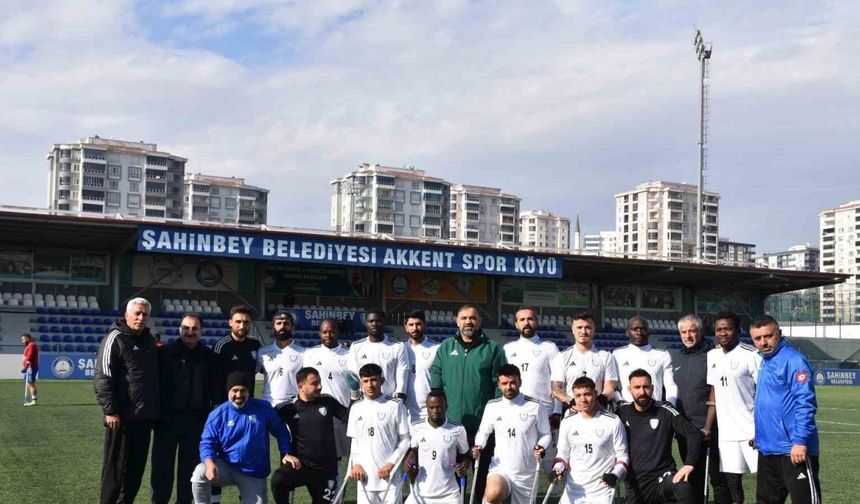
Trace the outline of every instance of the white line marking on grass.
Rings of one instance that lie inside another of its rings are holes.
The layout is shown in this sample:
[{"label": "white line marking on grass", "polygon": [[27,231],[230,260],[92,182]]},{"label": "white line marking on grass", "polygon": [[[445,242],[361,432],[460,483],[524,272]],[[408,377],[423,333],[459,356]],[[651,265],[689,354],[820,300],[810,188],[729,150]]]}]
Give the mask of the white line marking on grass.
[{"label": "white line marking on grass", "polygon": [[860,431],[819,431],[820,434],[843,434],[856,435],[860,435]]},{"label": "white line marking on grass", "polygon": [[825,424],[842,425],[847,426],[860,427],[860,424],[850,423],[841,422],[827,421],[819,420],[816,422]]},{"label": "white line marking on grass", "polygon": [[826,407],[819,407],[818,409],[830,410],[845,411],[860,411],[860,409],[852,408],[846,408]]}]

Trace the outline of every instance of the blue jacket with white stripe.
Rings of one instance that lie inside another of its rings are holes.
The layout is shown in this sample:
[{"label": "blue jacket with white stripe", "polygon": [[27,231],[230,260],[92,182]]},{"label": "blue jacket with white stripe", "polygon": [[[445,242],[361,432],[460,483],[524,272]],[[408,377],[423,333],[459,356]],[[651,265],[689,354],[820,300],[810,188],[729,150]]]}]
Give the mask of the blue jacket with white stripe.
[{"label": "blue jacket with white stripe", "polygon": [[809,455],[819,455],[819,441],[815,418],[817,403],[814,389],[812,368],[804,356],[783,338],[770,355],[764,355],[757,383],[754,414],[756,448],[763,455],[789,455],[793,445],[805,445]]},{"label": "blue jacket with white stripe", "polygon": [[291,452],[291,438],[289,432],[274,408],[266,401],[252,398],[248,398],[244,406],[238,409],[229,401],[224,402],[211,412],[205,424],[199,448],[201,461],[218,457],[227,462],[242,473],[257,478],[267,478],[271,469],[270,462],[269,433],[276,437],[281,455]]}]

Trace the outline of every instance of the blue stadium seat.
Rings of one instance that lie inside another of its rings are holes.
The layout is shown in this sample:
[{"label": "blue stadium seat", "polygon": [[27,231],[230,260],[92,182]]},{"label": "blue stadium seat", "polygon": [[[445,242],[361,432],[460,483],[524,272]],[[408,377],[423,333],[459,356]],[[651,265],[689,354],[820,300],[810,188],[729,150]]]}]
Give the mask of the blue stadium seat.
[{"label": "blue stadium seat", "polygon": [[50,326],[49,332],[54,333],[59,333],[61,332],[58,326],[52,326],[54,325]]},{"label": "blue stadium seat", "polygon": [[91,345],[87,346],[87,352],[90,353],[97,353],[98,351],[98,346],[94,345]]},{"label": "blue stadium seat", "polygon": [[43,316],[39,316],[38,318],[37,316],[37,322],[40,324],[44,324],[48,323],[47,321],[47,317]]},{"label": "blue stadium seat", "polygon": [[75,348],[75,352],[83,353],[86,351],[86,347],[83,345],[76,345]]},{"label": "blue stadium seat", "polygon": [[89,326],[85,327],[83,329],[84,334],[93,334],[94,332],[94,331],[93,327]]},{"label": "blue stadium seat", "polygon": [[48,313],[46,308],[44,307],[39,307],[36,309],[36,313],[41,314],[43,314]]},{"label": "blue stadium seat", "polygon": [[83,334],[83,329],[81,326],[75,325],[76,326],[72,326],[72,333],[77,334]]},{"label": "blue stadium seat", "polygon": [[74,341],[73,337],[71,335],[67,334],[63,336],[63,342],[66,343],[73,343]]},{"label": "blue stadium seat", "polygon": [[55,317],[51,316],[53,317],[48,317],[48,323],[53,324],[57,324],[58,322],[58,321],[57,317]]},{"label": "blue stadium seat", "polygon": [[42,334],[41,336],[40,334],[39,341],[42,342],[46,342],[44,343],[50,342],[50,337],[44,334]]},{"label": "blue stadium seat", "polygon": [[56,308],[50,307],[52,308],[47,308],[46,312],[49,314],[57,314],[58,312]]},{"label": "blue stadium seat", "polygon": [[80,335],[76,335],[75,337],[74,335],[74,342],[77,343],[83,343],[85,342],[84,337]]},{"label": "blue stadium seat", "polygon": [[96,338],[97,342],[98,343],[100,344],[104,338],[104,337],[105,336],[101,335]]},{"label": "blue stadium seat", "polygon": [[70,322],[70,321],[69,317],[66,317],[64,316],[59,318],[59,323],[62,324],[69,324]]},{"label": "blue stadium seat", "polygon": [[56,343],[58,343],[62,342],[62,337],[60,336],[61,335],[55,334],[51,336],[51,342]]},{"label": "blue stadium seat", "polygon": [[94,336],[90,335],[85,337],[85,342],[89,344],[94,344],[96,343],[96,339]]}]

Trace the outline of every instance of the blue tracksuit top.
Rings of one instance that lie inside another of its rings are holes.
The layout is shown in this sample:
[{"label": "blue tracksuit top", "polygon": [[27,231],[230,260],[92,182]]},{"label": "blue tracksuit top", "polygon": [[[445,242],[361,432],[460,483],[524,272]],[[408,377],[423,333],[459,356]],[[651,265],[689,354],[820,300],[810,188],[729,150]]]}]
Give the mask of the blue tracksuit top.
[{"label": "blue tracksuit top", "polygon": [[249,397],[242,409],[238,409],[228,400],[214,409],[209,415],[203,431],[199,449],[201,461],[218,457],[227,462],[242,473],[258,478],[266,478],[270,472],[270,464],[269,433],[276,437],[281,454],[291,453],[291,440],[289,432],[269,402]]},{"label": "blue tracksuit top", "polygon": [[817,404],[813,381],[813,371],[805,357],[783,338],[770,356],[762,354],[763,359],[759,373],[756,390],[754,414],[755,430],[755,442],[757,450],[764,455],[790,455],[792,445],[805,445],[809,455],[819,455],[819,441],[815,418]]}]

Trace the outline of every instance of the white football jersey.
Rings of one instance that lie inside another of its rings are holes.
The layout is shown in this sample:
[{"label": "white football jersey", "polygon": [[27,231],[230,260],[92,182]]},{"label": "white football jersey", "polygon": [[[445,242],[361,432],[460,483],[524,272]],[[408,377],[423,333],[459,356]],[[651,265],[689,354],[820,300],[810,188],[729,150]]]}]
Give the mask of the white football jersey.
[{"label": "white football jersey", "polygon": [[[677,400],[678,391],[673,375],[671,356],[667,350],[652,348],[650,344],[640,347],[630,344],[613,350],[613,356],[617,366],[623,399],[628,402],[632,402],[633,398],[628,389],[629,381],[629,374],[636,369],[643,369],[651,375],[653,387],[653,399],[657,401],[665,401],[674,404]],[[665,397],[662,391],[665,387]]]},{"label": "white football jersey", "polygon": [[[377,470],[387,463],[397,464],[409,447],[409,426],[404,405],[398,400],[383,395],[376,399],[364,399],[354,404],[350,410],[346,435],[352,439],[351,459],[353,464],[360,464],[367,475],[363,488],[369,491],[384,491],[388,485],[388,481],[380,479],[377,475]],[[399,474],[395,476],[399,479]]]},{"label": "white football jersey", "polygon": [[762,359],[755,347],[739,342],[732,350],[726,353],[719,347],[709,351],[707,355],[707,383],[714,387],[717,419],[720,441],[747,441],[755,438],[753,414],[757,378]]},{"label": "white football jersey", "polygon": [[282,349],[274,342],[260,349],[257,356],[257,370],[264,374],[264,387],[262,399],[268,401],[274,406],[278,405],[297,395],[296,373],[303,367],[303,353],[307,350],[293,339],[290,344]]},{"label": "white football jersey", "polygon": [[397,393],[406,393],[409,367],[404,346],[398,341],[386,335],[382,341],[374,342],[366,337],[355,342],[349,347],[349,369],[358,376],[361,367],[370,362],[379,365],[382,369],[385,381],[382,388],[382,394],[392,396]]},{"label": "white football jersey", "polygon": [[462,426],[446,421],[441,427],[434,427],[426,420],[419,420],[411,425],[411,447],[418,450],[418,459],[419,471],[414,482],[414,491],[419,497],[418,501],[423,503],[425,499],[454,498],[459,497],[459,488],[455,472],[457,455],[468,453],[469,449],[466,431]]},{"label": "white football jersey", "polygon": [[485,446],[489,435],[495,433],[495,450],[490,465],[489,470],[498,469],[520,480],[532,478],[535,471],[534,445],[538,444],[547,449],[552,440],[548,419],[543,405],[539,401],[520,394],[512,400],[500,398],[489,401],[485,408],[475,440],[475,444],[481,447]]},{"label": "white football jersey", "polygon": [[565,492],[566,498],[562,496],[562,502],[572,502],[584,499],[585,502],[598,502],[611,496],[611,489],[603,483],[601,477],[605,474],[614,471],[618,465],[623,468],[616,471],[616,475],[624,473],[629,462],[626,434],[621,421],[616,415],[598,410],[592,418],[587,418],[580,414],[574,414],[564,419],[561,423],[559,431],[557,459],[563,460],[570,468],[565,481]]},{"label": "white football jersey", "polygon": [[415,422],[426,417],[426,399],[430,389],[431,367],[440,343],[425,337],[423,341],[417,345],[408,340],[403,344],[406,353],[409,370],[406,394],[406,405],[411,421]]},{"label": "white football jersey", "polygon": [[550,364],[552,360],[559,352],[555,343],[541,340],[537,334],[530,338],[520,337],[516,340],[508,343],[503,346],[507,362],[518,367],[520,371],[522,380],[520,391],[527,396],[540,401],[545,404],[552,404],[552,397],[550,380],[551,370]]},{"label": "white football jersey", "polygon": [[306,350],[303,356],[303,366],[308,367],[314,367],[320,374],[323,394],[327,394],[332,396],[345,407],[350,407],[350,390],[347,376],[349,372],[348,363],[348,350],[340,344],[333,348],[329,348],[321,344]]},{"label": "white football jersey", "polygon": [[572,384],[578,378],[584,376],[590,378],[595,382],[596,392],[599,395],[604,393],[603,388],[605,381],[615,381],[619,379],[616,364],[611,353],[607,351],[598,349],[594,346],[585,352],[580,352],[574,345],[554,357],[551,366],[551,381],[564,382],[564,391],[567,395],[572,396]]}]

